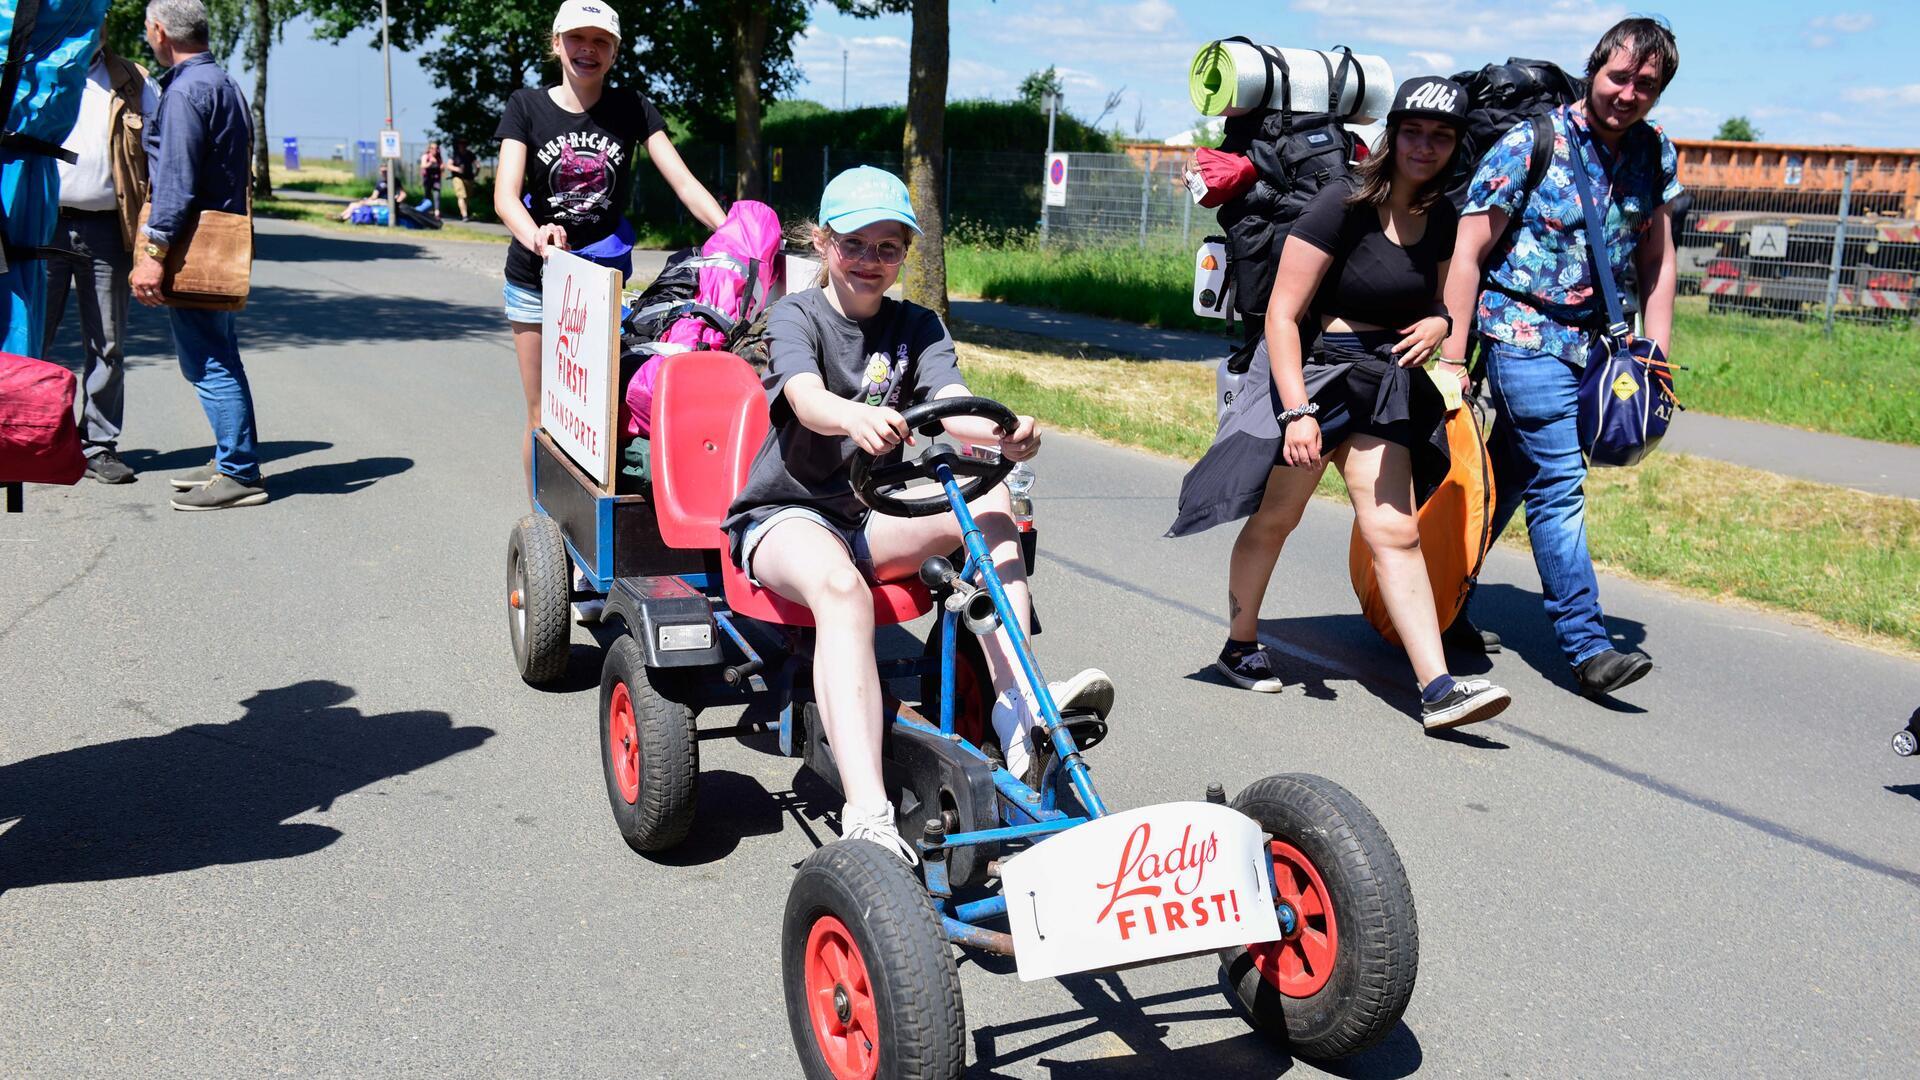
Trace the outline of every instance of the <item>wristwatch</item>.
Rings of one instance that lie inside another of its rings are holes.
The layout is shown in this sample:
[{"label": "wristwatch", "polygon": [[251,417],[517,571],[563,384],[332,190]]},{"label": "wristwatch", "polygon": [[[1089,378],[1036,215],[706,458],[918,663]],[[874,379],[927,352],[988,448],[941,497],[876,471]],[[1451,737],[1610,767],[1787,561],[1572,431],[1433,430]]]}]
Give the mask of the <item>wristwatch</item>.
[{"label": "wristwatch", "polygon": [[150,258],[157,260],[164,260],[168,250],[168,245],[158,243],[149,237],[145,245],[144,252]]}]

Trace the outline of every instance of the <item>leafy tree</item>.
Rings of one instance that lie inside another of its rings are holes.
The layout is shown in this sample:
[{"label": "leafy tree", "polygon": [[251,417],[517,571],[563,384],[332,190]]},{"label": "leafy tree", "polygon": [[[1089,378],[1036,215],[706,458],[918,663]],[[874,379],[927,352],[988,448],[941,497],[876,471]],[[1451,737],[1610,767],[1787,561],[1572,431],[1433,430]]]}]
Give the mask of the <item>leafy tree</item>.
[{"label": "leafy tree", "polygon": [[1047,69],[1030,73],[1021,81],[1016,99],[1038,109],[1042,108],[1042,95],[1047,92],[1060,95],[1063,89],[1063,84],[1054,66],[1050,65]]},{"label": "leafy tree", "polygon": [[1746,116],[1734,116],[1723,121],[1714,137],[1716,140],[1750,142],[1757,141],[1763,134],[1759,129],[1755,128]]},{"label": "leafy tree", "polygon": [[[760,189],[760,106],[792,83],[792,39],[804,28],[807,4],[798,0],[605,0],[618,14],[626,36],[610,77],[615,83],[635,86],[695,128],[730,123],[735,130],[736,194],[757,194]],[[551,52],[551,6],[479,0],[418,0],[389,6],[393,45],[419,52],[422,63],[446,94],[436,104],[436,123],[444,134],[482,144],[489,142],[510,93],[555,77]],[[325,34],[338,39],[358,27],[379,27],[379,0],[303,0]],[[702,63],[724,41],[729,46],[730,64]]]}]

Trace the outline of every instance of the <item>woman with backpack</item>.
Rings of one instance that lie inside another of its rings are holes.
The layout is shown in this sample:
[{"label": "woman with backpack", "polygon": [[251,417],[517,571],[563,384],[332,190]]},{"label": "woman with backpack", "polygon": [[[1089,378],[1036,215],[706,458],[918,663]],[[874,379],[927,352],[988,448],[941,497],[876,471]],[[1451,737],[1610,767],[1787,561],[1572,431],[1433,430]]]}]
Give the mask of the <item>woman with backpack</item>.
[{"label": "woman with backpack", "polygon": [[690,214],[711,230],[719,228],[726,217],[717,201],[689,172],[665,132],[665,122],[651,101],[636,90],[605,85],[622,40],[617,13],[594,0],[564,0],[552,24],[552,49],[561,66],[562,82],[549,88],[517,90],[510,98],[496,132],[501,141],[494,199],[495,212],[511,232],[503,293],[525,395],[528,439],[522,446],[531,495],[531,433],[539,426],[543,260],[549,247],[571,252],[631,274],[632,229],[622,215],[631,202],[636,157],[642,146]]},{"label": "woman with backpack", "polygon": [[[1451,328],[1441,298],[1458,217],[1443,195],[1466,116],[1467,96],[1458,83],[1423,76],[1400,85],[1382,137],[1348,183],[1329,183],[1295,219],[1279,255],[1263,340],[1247,378],[1270,369],[1279,439],[1263,441],[1260,461],[1216,445],[1188,477],[1174,536],[1216,523],[1228,516],[1194,504],[1229,486],[1223,471],[1242,481],[1241,471],[1266,472],[1265,489],[1234,544],[1229,571],[1229,635],[1215,667],[1236,686],[1269,694],[1283,688],[1269,651],[1258,642],[1259,610],[1280,551],[1300,519],[1329,460],[1338,466],[1350,494],[1361,535],[1371,550],[1382,596],[1419,681],[1422,724],[1430,733],[1491,718],[1508,706],[1509,694],[1486,680],[1455,679],[1448,673],[1414,512],[1415,477],[1437,479],[1447,471],[1446,401],[1437,379],[1468,381],[1463,365],[1437,351]],[[1432,360],[1435,378],[1421,370]]]}]

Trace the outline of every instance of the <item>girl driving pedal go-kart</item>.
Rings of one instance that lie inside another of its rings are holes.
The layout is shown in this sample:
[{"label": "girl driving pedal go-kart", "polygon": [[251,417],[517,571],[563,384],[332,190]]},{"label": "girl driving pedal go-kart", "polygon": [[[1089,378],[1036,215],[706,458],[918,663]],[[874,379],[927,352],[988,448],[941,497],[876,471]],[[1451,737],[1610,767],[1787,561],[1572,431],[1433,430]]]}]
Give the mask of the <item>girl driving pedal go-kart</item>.
[{"label": "girl driving pedal go-kart", "polygon": [[[882,780],[883,699],[875,658],[872,583],[911,576],[926,558],[954,551],[961,541],[961,524],[951,515],[899,517],[870,513],[855,496],[849,472],[856,450],[884,459],[914,439],[898,408],[927,401],[967,396],[951,338],[933,311],[887,297],[918,226],[905,185],[890,173],[864,166],[835,176],[823,193],[819,220],[806,234],[823,263],[822,281],[795,291],[769,309],[770,367],[765,379],[772,424],[725,522],[733,558],[753,583],[810,609],[814,620],[813,687],[845,795],[843,838],[873,840],[913,863],[916,850],[897,833],[895,810]],[[1036,784],[1046,756],[1036,752],[1031,734],[1039,711],[1002,634],[981,639],[995,697],[991,720],[1009,771]],[[1017,619],[1030,623],[1030,595],[1007,490],[997,485],[977,500],[976,514]],[[1042,440],[1033,417],[1020,415],[1011,431],[976,416],[956,416],[945,421],[945,432],[965,443],[988,444],[1011,462],[1033,458]],[[1049,688],[1061,710],[1080,708],[1106,715],[1114,687],[1103,673],[1090,669]]]}]

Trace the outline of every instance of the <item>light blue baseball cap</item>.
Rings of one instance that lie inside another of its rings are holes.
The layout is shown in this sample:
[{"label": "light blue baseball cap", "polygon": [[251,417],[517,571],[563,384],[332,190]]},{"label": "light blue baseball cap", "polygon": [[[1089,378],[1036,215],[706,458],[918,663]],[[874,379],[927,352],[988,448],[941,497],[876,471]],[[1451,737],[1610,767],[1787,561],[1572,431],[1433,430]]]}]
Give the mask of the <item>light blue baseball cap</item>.
[{"label": "light blue baseball cap", "polygon": [[841,172],[830,181],[823,192],[820,209],[820,223],[836,233],[844,235],[881,221],[898,221],[916,233],[920,232],[907,188],[899,178],[889,172],[869,166],[861,166]]}]

